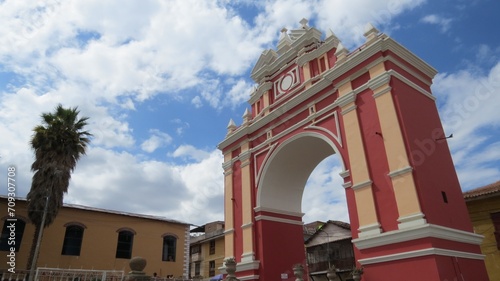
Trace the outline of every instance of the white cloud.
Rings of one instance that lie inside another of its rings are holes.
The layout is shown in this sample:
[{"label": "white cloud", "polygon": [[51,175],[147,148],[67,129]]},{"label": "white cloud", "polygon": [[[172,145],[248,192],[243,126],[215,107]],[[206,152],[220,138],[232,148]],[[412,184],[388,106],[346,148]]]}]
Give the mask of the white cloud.
[{"label": "white cloud", "polygon": [[197,108],[199,108],[203,106],[203,102],[201,101],[201,97],[199,96],[195,96],[191,101],[192,104]]},{"label": "white cloud", "polygon": [[357,0],[345,1],[339,1],[319,0],[313,5],[314,11],[318,14],[317,27],[321,30],[325,30],[332,29],[346,47],[350,48],[357,47],[365,40],[363,36],[364,30],[367,23],[371,23],[377,28],[386,33],[390,32],[394,25],[393,19],[405,11],[411,10],[425,3],[425,0],[404,0],[386,1],[382,0],[370,1]]},{"label": "white cloud", "polygon": [[[178,169],[180,176],[185,184],[187,189],[190,193],[191,197],[180,202],[180,209],[176,211],[178,214],[182,213],[187,220],[196,222],[196,224],[201,224],[212,221],[223,219],[224,201],[224,190],[223,175],[221,165],[223,158],[220,151],[216,150],[204,153],[204,157],[195,163],[189,164]],[[201,215],[204,220],[199,219]]]},{"label": "white cloud", "polygon": [[171,120],[171,123],[175,125],[176,127],[175,131],[178,136],[182,136],[184,134],[185,130],[190,128],[190,124],[187,122],[180,120],[182,119],[177,118],[173,120]]},{"label": "white cloud", "polygon": [[448,73],[438,74],[434,81],[433,92],[437,96],[444,128],[447,134],[453,133],[453,138],[448,141],[458,172],[459,177],[463,188],[468,189],[494,182],[500,177],[500,168],[496,166],[495,150],[499,145],[495,142],[491,143],[492,138],[498,140],[495,136],[500,125],[500,117],[497,106],[500,102],[500,61],[485,75],[469,70],[463,70],[456,73]]},{"label": "white cloud", "polygon": [[72,178],[68,194],[65,198],[65,202],[88,205],[92,202],[91,206],[114,210],[125,211],[132,211],[137,213],[158,215],[195,224],[203,224],[210,221],[222,219],[223,176],[220,167],[222,156],[219,151],[205,152],[206,157],[196,163],[183,166],[177,166],[162,162],[146,160],[141,161],[134,155],[124,152],[120,153],[100,148],[91,148],[86,157],[82,158]]},{"label": "white cloud", "polygon": [[188,160],[201,161],[206,158],[210,155],[209,152],[199,149],[198,149],[191,145],[180,145],[170,156],[178,158],[180,158]]},{"label": "white cloud", "polygon": [[226,107],[235,108],[246,102],[250,98],[250,94],[254,84],[249,83],[244,79],[242,78],[237,80],[233,79],[226,79],[223,83],[219,79],[215,80],[207,81],[201,90],[200,96],[193,98],[191,102],[193,104],[198,108],[203,106],[203,102],[208,103],[213,109],[221,110]]},{"label": "white cloud", "polygon": [[247,101],[248,101],[251,92],[254,86],[253,84],[248,83],[243,79],[241,79],[237,81],[229,91],[226,96],[227,103],[229,103],[233,108],[242,104]]},{"label": "white cloud", "polygon": [[309,178],[305,188],[302,200],[302,210],[305,214],[303,218],[304,222],[335,220],[349,222],[346,198],[344,187],[342,186],[343,180],[339,174],[342,170],[339,162],[338,155],[333,155],[324,160],[314,169]]},{"label": "white cloud", "polygon": [[449,30],[452,20],[451,18],[446,18],[438,15],[432,14],[430,15],[428,15],[422,18],[421,21],[425,23],[438,25],[443,33]]},{"label": "white cloud", "polygon": [[476,57],[477,61],[482,64],[497,63],[500,59],[500,46],[496,48],[493,48],[486,44],[480,44],[477,48]]},{"label": "white cloud", "polygon": [[164,133],[157,129],[152,129],[148,132],[151,134],[150,138],[144,141],[141,145],[141,149],[149,153],[154,152],[157,148],[170,144],[172,141],[172,137],[166,133]]}]

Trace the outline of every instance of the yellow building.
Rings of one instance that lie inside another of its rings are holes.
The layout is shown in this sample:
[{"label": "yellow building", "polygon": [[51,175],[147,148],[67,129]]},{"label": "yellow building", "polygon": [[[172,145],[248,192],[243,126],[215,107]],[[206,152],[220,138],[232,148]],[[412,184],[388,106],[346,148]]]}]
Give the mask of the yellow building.
[{"label": "yellow building", "polygon": [[224,254],[224,222],[220,221],[215,221],[198,227],[191,230],[192,235],[190,239],[190,271],[189,278],[212,279],[221,279],[219,268],[223,266]]},{"label": "yellow building", "polygon": [[[182,222],[161,217],[143,215],[99,209],[76,205],[65,204],[60,210],[54,222],[44,230],[37,267],[73,269],[116,270],[122,270],[126,273],[130,272],[129,264],[130,258],[138,256],[147,259],[146,274],[151,275],[155,272],[162,277],[169,275],[176,277],[187,277],[188,273],[189,241],[189,224]],[[15,205],[15,232],[11,227],[14,218],[7,216],[7,197],[0,195],[0,219],[3,226],[0,241],[0,270],[5,271],[10,269],[8,262],[12,260],[11,250],[14,250],[16,270],[25,270],[35,230],[34,225],[30,223],[27,213],[27,203],[25,199],[16,198]],[[8,240],[13,235],[14,239]]]},{"label": "yellow building", "polygon": [[498,181],[489,185],[465,192],[464,197],[467,205],[471,220],[473,224],[475,233],[484,235],[484,239],[481,245],[481,250],[485,257],[485,261],[488,274],[491,281],[500,281],[500,181]]}]

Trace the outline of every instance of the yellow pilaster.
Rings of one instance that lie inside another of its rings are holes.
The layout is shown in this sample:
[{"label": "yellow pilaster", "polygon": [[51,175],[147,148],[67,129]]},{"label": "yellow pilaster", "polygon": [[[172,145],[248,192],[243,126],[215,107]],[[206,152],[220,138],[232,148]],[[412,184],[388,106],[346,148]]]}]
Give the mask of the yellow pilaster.
[{"label": "yellow pilaster", "polygon": [[304,78],[305,83],[304,84],[304,88],[307,89],[312,85],[311,81],[309,81],[311,77],[311,71],[309,62],[307,62],[302,66]]},{"label": "yellow pilaster", "polygon": [[265,115],[269,114],[270,110],[269,106],[270,104],[270,91],[266,91],[263,95],[263,108],[265,112],[264,115]]},{"label": "yellow pilaster", "polygon": [[352,91],[352,87],[350,81],[339,86],[339,104],[342,110],[346,141],[349,152],[348,154],[350,165],[350,169],[352,184],[352,188],[354,191],[359,223],[359,237],[367,236],[381,233],[376,210],[368,169],[361,131],[356,109],[355,100],[356,96]]},{"label": "yellow pilaster", "polygon": [[309,63],[305,63],[302,67],[303,69],[304,81],[306,81],[310,79],[311,77],[310,68]]},{"label": "yellow pilaster", "polygon": [[224,241],[225,245],[225,257],[234,257],[234,227],[233,220],[234,216],[233,201],[233,171],[232,166],[231,151],[230,151],[224,155],[224,161],[225,161],[223,165],[224,169],[224,185],[225,193],[224,202],[225,206],[224,210],[225,218],[225,237]]},{"label": "yellow pilaster", "polygon": [[376,104],[379,120],[390,172],[389,174],[394,190],[399,216],[399,229],[426,223],[424,216],[421,210],[412,171],[405,147],[403,137],[389,83],[390,77],[385,71],[385,69],[382,62],[370,69],[371,85]]},{"label": "yellow pilaster", "polygon": [[241,152],[240,156],[241,166],[242,194],[242,220],[243,248],[242,261],[252,261],[254,258],[253,247],[254,249],[253,240],[252,208],[252,186],[251,182],[250,157],[251,156],[250,151],[249,143],[247,142],[241,146]]}]

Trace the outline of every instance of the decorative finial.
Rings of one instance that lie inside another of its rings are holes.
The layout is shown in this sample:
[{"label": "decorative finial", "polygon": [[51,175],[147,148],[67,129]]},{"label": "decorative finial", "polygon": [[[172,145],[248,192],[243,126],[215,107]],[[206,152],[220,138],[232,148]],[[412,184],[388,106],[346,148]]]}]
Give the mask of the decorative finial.
[{"label": "decorative finial", "polygon": [[365,29],[364,36],[366,37],[366,41],[369,42],[376,38],[378,36],[379,32],[379,30],[374,27],[371,23],[367,23],[365,27]]},{"label": "decorative finial", "polygon": [[336,50],[335,55],[337,58],[337,62],[341,62],[341,61],[345,60],[349,52],[343,45],[340,41],[339,43]]},{"label": "decorative finial", "polygon": [[234,131],[237,127],[233,120],[231,118],[227,126],[228,131],[227,132],[228,135]]},{"label": "decorative finial", "polygon": [[246,124],[252,119],[252,116],[249,110],[247,109],[249,108],[246,108],[244,113],[242,117],[243,117],[243,123]]},{"label": "decorative finial", "polygon": [[292,41],[290,37],[287,32],[288,31],[285,27],[281,29],[281,33],[280,38],[278,44],[278,53],[281,54],[285,53],[289,48],[290,50],[290,46],[292,43]]},{"label": "decorative finial", "polygon": [[307,26],[308,20],[304,18],[299,22],[301,24],[303,29],[307,29],[309,27]]},{"label": "decorative finial", "polygon": [[328,29],[327,33],[326,34],[326,38],[333,37],[331,36],[336,37],[337,37],[331,29]]},{"label": "decorative finial", "polygon": [[343,45],[340,41],[338,45],[337,44],[336,53],[335,52],[336,56],[338,53],[348,52],[348,51]]}]

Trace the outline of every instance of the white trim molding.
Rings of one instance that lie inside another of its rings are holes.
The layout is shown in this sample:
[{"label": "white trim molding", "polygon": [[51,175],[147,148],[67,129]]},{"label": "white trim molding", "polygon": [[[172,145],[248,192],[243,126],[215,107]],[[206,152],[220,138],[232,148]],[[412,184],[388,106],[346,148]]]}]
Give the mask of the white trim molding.
[{"label": "white trim molding", "polygon": [[370,187],[373,182],[370,180],[366,180],[368,181],[364,181],[356,184],[352,186],[353,191],[354,190],[361,189],[365,187]]},{"label": "white trim molding", "polygon": [[378,235],[381,233],[380,225],[379,223],[375,223],[373,224],[361,226],[358,229],[358,236],[361,237],[357,239],[361,239],[363,237],[370,237]]},{"label": "white trim molding", "polygon": [[237,270],[236,272],[251,270],[259,269],[260,263],[261,262],[257,260],[253,260],[251,261],[241,261],[241,262],[237,264]]},{"label": "white trim molding", "polygon": [[260,276],[258,275],[249,275],[247,276],[241,276],[237,279],[241,281],[254,280],[259,280]]},{"label": "white trim molding", "polygon": [[400,229],[410,228],[415,227],[419,225],[425,225],[427,222],[424,214],[419,212],[420,213],[417,213],[399,217],[397,221],[399,222],[398,227]]},{"label": "white trim molding", "polygon": [[350,170],[345,170],[343,171],[342,171],[338,174],[344,179],[349,176],[350,176]]},{"label": "white trim molding", "polygon": [[412,172],[413,168],[411,166],[407,166],[400,169],[392,171],[387,175],[392,178]]},{"label": "white trim molding", "polygon": [[444,256],[457,257],[469,259],[484,260],[485,256],[481,254],[450,250],[446,249],[438,248],[428,248],[419,250],[404,252],[395,254],[357,260],[362,265],[366,265],[387,262],[405,259],[425,256],[432,255],[437,255]]},{"label": "white trim molding", "polygon": [[299,217],[302,217],[306,214],[304,213],[292,212],[281,210],[264,207],[258,206],[259,207],[255,207],[254,210],[256,212],[266,212],[284,215]]},{"label": "white trim molding", "polygon": [[246,252],[241,255],[241,262],[244,263],[253,262],[255,259],[255,253],[253,252]]},{"label": "white trim molding", "polygon": [[341,114],[344,115],[348,113],[357,109],[357,106],[356,105],[352,105],[352,106],[342,109]]},{"label": "white trim molding", "polygon": [[244,224],[240,227],[243,229],[247,228],[251,228],[253,224],[252,222]]},{"label": "white trim molding", "polygon": [[264,220],[278,222],[282,223],[299,225],[303,225],[303,222],[289,219],[282,218],[269,216],[263,215],[259,215],[255,217],[256,222],[257,221]]},{"label": "white trim molding", "polygon": [[484,236],[470,232],[455,229],[437,225],[429,224],[422,224],[414,227],[385,232],[375,236],[367,237],[361,237],[351,240],[359,250],[399,243],[424,238],[428,238],[430,237],[463,243],[476,245],[480,245],[484,237]]},{"label": "white trim molding", "polygon": [[342,186],[346,189],[352,187],[352,183],[353,182],[349,181],[342,184]]}]

